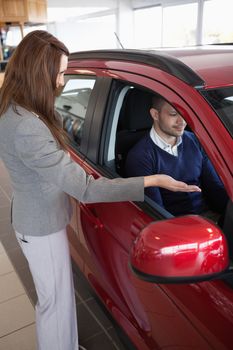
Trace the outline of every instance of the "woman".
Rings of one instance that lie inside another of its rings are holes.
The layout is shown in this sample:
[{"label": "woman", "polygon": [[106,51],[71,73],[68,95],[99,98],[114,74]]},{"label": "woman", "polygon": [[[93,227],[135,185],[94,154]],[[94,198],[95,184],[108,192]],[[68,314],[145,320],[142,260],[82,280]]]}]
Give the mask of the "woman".
[{"label": "woman", "polygon": [[144,177],[111,180],[104,178],[94,180],[91,176],[87,175],[81,167],[70,159],[67,152],[67,140],[54,108],[54,103],[57,90],[64,84],[64,73],[67,67],[69,53],[66,47],[52,35],[44,31],[35,31],[28,34],[21,42],[10,59],[6,69],[5,77],[0,94],[0,155],[10,175],[13,189],[12,214],[12,222],[20,245],[28,261],[35,285],[38,297],[36,308],[36,323],[38,346],[38,350],[78,350],[78,342],[75,301],[69,251],[66,234],[66,228],[71,215],[70,210],[69,195],[83,202],[104,202],[134,200],[143,200],[144,194],[144,187],[155,186],[164,187],[170,190],[191,192],[201,190],[195,186],[189,186],[164,175],[155,175]]}]

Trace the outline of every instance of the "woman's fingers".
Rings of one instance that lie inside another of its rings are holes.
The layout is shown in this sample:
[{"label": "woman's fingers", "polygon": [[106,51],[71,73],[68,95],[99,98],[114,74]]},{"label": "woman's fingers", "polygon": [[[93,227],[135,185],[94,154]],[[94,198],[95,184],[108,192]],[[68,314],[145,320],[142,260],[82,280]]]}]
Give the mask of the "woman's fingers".
[{"label": "woman's fingers", "polygon": [[191,192],[201,192],[201,190],[198,186],[194,185],[189,185],[183,182],[178,181],[174,180],[177,183],[175,184],[174,185],[174,191]]},{"label": "woman's fingers", "polygon": [[189,185],[184,182],[175,180],[174,178],[168,175],[162,174],[157,174],[155,175],[145,176],[144,179],[144,186],[147,187],[153,186],[167,189],[168,190],[176,192],[176,191],[185,192],[201,192],[201,190],[198,186],[194,185]]},{"label": "woman's fingers", "polygon": [[190,192],[201,192],[201,190],[198,186],[194,185],[189,185],[184,182],[175,180],[175,179],[170,176],[162,174],[158,175],[159,183],[158,187],[166,188],[167,189],[171,191]]}]

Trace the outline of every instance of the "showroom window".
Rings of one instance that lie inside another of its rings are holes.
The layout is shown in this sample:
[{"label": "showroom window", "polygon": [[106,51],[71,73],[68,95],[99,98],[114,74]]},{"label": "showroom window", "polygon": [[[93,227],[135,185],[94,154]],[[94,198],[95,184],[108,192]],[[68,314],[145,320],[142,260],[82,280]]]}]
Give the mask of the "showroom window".
[{"label": "showroom window", "polygon": [[232,22],[233,4],[232,0],[207,0],[204,2],[203,21],[203,44],[228,43],[233,42],[233,29]]},{"label": "showroom window", "polygon": [[189,3],[187,4],[182,4],[175,6],[170,6],[164,7],[163,12],[163,37],[162,46],[165,47],[188,46],[196,44],[196,34],[197,18],[198,8],[197,3]]},{"label": "showroom window", "polygon": [[148,7],[134,10],[134,45],[136,48],[147,49],[161,47],[174,47],[195,45],[196,41],[196,33],[198,10],[198,5],[196,1],[195,2],[183,3],[177,3],[174,5],[169,4],[171,3]]},{"label": "showroom window", "polygon": [[137,48],[147,48],[160,47],[162,43],[162,6],[156,6],[154,7],[139,9],[134,11],[134,46]]},{"label": "showroom window", "polygon": [[[200,44],[208,44],[229,43],[233,42],[232,14],[233,10],[233,4],[232,0],[178,0],[174,1],[168,0],[154,1],[156,4],[155,6],[139,8],[139,2],[134,1],[135,8],[134,9],[134,44],[135,48],[140,48],[177,47],[190,46]],[[152,1],[147,2],[152,4]]]},{"label": "showroom window", "polygon": [[[125,48],[148,49],[163,47],[180,47],[216,43],[232,42],[233,38],[233,31],[231,23],[231,16],[233,8],[233,0],[133,0],[125,2],[125,6],[122,6],[123,0],[121,0],[112,7],[103,7],[84,12],[74,8],[69,9],[69,12],[61,11],[59,15],[59,19],[54,24],[50,22],[48,27],[53,29],[57,37],[65,43],[71,52],[93,49],[110,49],[120,47],[122,42]],[[75,41],[70,33],[75,33]],[[116,39],[118,35],[120,42]]]},{"label": "showroom window", "polygon": [[95,79],[88,77],[87,78],[70,76],[66,76],[67,81],[65,86],[60,96],[57,97],[55,105],[57,110],[61,115],[63,119],[63,126],[69,135],[70,139],[78,146],[81,146],[82,134],[83,128],[87,110],[88,103],[93,89],[95,84]]},{"label": "showroom window", "polygon": [[93,49],[110,48],[114,48],[116,45],[116,38],[114,32],[116,32],[116,18],[115,14],[110,14],[108,15],[92,17],[78,20],[69,21],[71,22],[68,25],[70,33],[75,31],[75,40],[73,40],[73,36],[69,34],[66,38],[66,42],[69,48],[70,52],[76,52],[74,51]]}]

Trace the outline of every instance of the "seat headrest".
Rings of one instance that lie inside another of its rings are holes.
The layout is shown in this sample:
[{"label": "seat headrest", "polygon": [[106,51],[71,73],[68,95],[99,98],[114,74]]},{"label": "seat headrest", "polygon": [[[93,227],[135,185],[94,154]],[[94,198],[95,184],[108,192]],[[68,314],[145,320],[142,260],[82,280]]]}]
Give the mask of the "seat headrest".
[{"label": "seat headrest", "polygon": [[128,130],[140,130],[150,128],[152,125],[152,118],[150,115],[149,111],[151,107],[151,100],[153,95],[151,93],[133,88],[128,91],[125,97],[120,115],[120,119],[121,129]]}]

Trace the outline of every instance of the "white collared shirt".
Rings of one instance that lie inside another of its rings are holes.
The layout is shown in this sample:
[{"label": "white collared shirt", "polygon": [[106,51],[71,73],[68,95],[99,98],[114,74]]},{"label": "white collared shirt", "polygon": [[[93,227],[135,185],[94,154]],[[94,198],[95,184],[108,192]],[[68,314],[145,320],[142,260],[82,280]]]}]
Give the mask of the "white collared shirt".
[{"label": "white collared shirt", "polygon": [[150,136],[153,142],[159,147],[165,151],[171,154],[171,155],[178,156],[178,147],[182,142],[182,138],[181,136],[177,137],[177,141],[175,145],[173,146],[172,146],[164,141],[158,134],[155,130],[153,126],[152,127],[150,131]]}]

